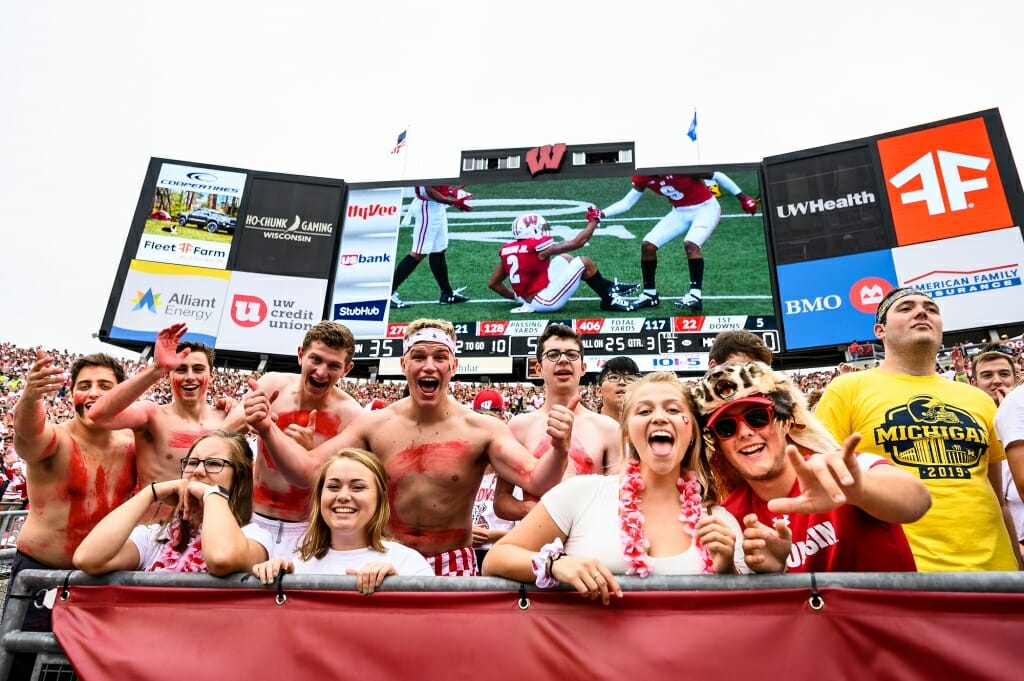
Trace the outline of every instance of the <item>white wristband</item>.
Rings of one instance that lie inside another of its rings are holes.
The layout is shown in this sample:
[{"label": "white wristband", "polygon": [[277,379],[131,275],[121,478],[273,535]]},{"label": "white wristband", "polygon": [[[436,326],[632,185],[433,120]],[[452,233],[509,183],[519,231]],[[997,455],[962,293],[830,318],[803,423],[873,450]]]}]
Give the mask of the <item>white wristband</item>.
[{"label": "white wristband", "polygon": [[229,500],[229,492],[222,487],[218,486],[210,486],[203,494],[202,498],[205,503],[210,495],[215,495],[222,496],[225,500]]}]

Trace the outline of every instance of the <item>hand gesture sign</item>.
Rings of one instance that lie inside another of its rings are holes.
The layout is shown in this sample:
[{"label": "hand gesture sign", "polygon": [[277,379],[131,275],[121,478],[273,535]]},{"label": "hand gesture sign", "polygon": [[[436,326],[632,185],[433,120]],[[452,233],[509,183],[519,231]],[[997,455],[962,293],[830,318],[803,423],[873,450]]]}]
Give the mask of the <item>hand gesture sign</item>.
[{"label": "hand gesture sign", "polygon": [[248,382],[250,390],[243,398],[243,403],[247,424],[258,433],[265,433],[272,426],[275,419],[271,407],[272,403],[277,397],[278,393],[268,396],[255,380],[250,378]]},{"label": "hand gesture sign", "polygon": [[841,449],[827,453],[815,453],[805,459],[793,445],[787,446],[786,453],[790,464],[795,469],[801,492],[797,497],[772,499],[768,503],[768,509],[776,513],[809,513],[829,511],[859,498],[862,481],[862,473],[858,465],[856,448],[861,438],[860,433],[854,433],[846,439]]},{"label": "hand gesture sign", "polygon": [[308,425],[304,427],[294,422],[288,425],[283,432],[294,440],[306,450],[312,450],[315,445],[314,437],[316,424],[317,410],[313,409],[309,414]]},{"label": "hand gesture sign", "polygon": [[783,572],[792,544],[792,534],[786,521],[781,518],[776,519],[773,528],[760,522],[756,514],[751,513],[743,518],[743,546],[745,561],[750,568],[756,572]]}]

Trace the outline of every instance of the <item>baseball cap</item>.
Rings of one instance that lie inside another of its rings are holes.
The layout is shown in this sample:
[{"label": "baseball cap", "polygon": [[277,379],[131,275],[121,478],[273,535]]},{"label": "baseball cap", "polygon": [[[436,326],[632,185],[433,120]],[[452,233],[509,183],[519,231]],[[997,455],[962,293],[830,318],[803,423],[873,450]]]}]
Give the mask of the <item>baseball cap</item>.
[{"label": "baseball cap", "polygon": [[505,403],[504,398],[500,392],[490,389],[485,389],[478,392],[473,403],[473,410],[478,412],[482,411],[501,412],[505,410]]},{"label": "baseball cap", "polygon": [[747,404],[772,407],[777,419],[791,420],[793,425],[788,436],[793,442],[813,452],[826,452],[838,449],[839,445],[831,434],[809,410],[805,395],[795,386],[787,375],[775,371],[762,362],[726,362],[711,369],[701,378],[692,392],[697,409],[705,428],[705,438],[709,437],[707,428],[720,418],[725,409],[737,404]]}]

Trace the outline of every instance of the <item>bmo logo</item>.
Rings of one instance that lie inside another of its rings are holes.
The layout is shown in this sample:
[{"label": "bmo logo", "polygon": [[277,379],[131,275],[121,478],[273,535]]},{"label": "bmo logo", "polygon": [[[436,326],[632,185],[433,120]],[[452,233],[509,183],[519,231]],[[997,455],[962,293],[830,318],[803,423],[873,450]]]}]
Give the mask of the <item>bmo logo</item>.
[{"label": "bmo logo", "polygon": [[842,299],[839,295],[832,294],[824,296],[818,296],[812,299],[804,298],[785,300],[784,303],[785,313],[787,316],[838,310],[842,307]]},{"label": "bmo logo", "polygon": [[250,328],[258,325],[266,319],[268,312],[268,306],[264,300],[256,296],[241,294],[235,294],[232,299],[230,307],[231,319],[238,325],[245,328]]},{"label": "bmo logo", "polygon": [[1013,224],[984,119],[980,117],[955,123],[937,126],[916,132],[878,140],[877,144],[885,178],[891,213],[899,245],[914,244],[1004,228]]},{"label": "bmo logo", "polygon": [[863,313],[873,316],[884,295],[894,288],[890,282],[880,277],[868,276],[857,281],[850,287],[849,299],[853,307]]}]

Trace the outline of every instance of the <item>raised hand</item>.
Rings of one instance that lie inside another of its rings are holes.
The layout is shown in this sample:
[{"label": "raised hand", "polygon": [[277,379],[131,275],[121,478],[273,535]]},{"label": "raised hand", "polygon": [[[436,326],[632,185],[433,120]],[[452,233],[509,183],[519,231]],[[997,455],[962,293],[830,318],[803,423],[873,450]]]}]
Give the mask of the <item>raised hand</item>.
[{"label": "raised hand", "polygon": [[53,364],[53,358],[45,354],[41,349],[36,349],[36,360],[33,364],[26,378],[21,399],[32,401],[37,401],[47,394],[56,393],[64,384],[64,370]]},{"label": "raised hand", "polygon": [[757,211],[757,209],[760,199],[755,199],[741,192],[737,197],[741,207],[747,214],[754,215]]},{"label": "raised hand", "polygon": [[247,424],[259,433],[263,433],[270,429],[275,419],[271,406],[277,396],[277,392],[269,396],[258,384],[255,380],[250,378],[248,382],[250,390],[243,398],[243,403]]},{"label": "raised hand", "polygon": [[548,416],[546,433],[551,439],[553,448],[562,448],[567,452],[570,444],[574,419],[574,410],[582,397],[578,394],[571,398],[567,405],[553,405]]},{"label": "raised hand", "polygon": [[185,348],[179,353],[176,348],[188,330],[187,325],[183,323],[176,323],[160,331],[157,335],[154,347],[154,363],[163,370],[172,371],[178,368],[191,352],[191,348]]},{"label": "raised hand", "polygon": [[592,205],[587,208],[586,214],[586,218],[588,222],[593,221],[599,222],[604,216],[604,212],[595,206]]},{"label": "raised hand", "polygon": [[845,441],[840,449],[827,453],[815,453],[805,459],[793,445],[787,446],[786,454],[797,475],[801,494],[793,498],[778,498],[768,501],[768,509],[776,513],[804,513],[825,512],[858,498],[860,494],[863,476],[858,464],[856,448],[861,438],[860,433],[854,433]]}]

